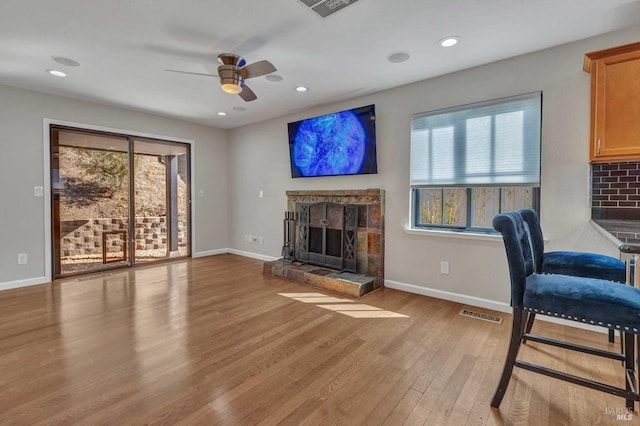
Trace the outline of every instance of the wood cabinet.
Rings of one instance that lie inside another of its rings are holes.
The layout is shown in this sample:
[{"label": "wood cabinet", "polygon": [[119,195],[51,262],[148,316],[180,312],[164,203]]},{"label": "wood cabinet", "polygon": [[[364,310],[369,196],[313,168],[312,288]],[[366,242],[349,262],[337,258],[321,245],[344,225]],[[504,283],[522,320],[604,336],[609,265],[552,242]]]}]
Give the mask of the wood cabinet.
[{"label": "wood cabinet", "polygon": [[640,160],[640,42],[631,44],[585,54],[583,70],[591,74],[591,109],[590,132],[590,162],[597,162]]}]

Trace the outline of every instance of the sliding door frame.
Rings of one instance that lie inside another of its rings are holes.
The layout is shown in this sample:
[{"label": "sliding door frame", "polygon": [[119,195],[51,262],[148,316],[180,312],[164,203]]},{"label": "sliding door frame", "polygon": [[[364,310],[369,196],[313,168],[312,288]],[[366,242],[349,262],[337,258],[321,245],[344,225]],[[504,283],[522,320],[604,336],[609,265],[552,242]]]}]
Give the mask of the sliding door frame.
[{"label": "sliding door frame", "polygon": [[[189,157],[188,167],[189,191],[189,208],[187,209],[188,219],[187,231],[189,240],[189,257],[193,257],[195,246],[194,235],[196,235],[193,221],[195,209],[195,144],[193,140],[153,134],[85,124],[45,118],[43,122],[44,192],[44,217],[45,251],[44,255],[45,267],[45,279],[50,282],[53,278],[53,227],[51,181],[51,131],[53,127],[82,131],[99,133],[131,138],[152,141],[176,142],[188,145]],[[131,161],[134,152],[130,152],[129,156]],[[134,185],[131,181],[130,192]],[[129,240],[134,241],[133,235]]]}]

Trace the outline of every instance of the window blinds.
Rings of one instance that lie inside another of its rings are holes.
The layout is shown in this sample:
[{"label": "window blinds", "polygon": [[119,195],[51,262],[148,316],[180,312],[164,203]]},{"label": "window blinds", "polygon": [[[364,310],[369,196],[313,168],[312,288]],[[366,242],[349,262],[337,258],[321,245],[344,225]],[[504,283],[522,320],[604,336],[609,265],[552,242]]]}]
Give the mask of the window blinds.
[{"label": "window blinds", "polygon": [[500,186],[517,185],[540,186],[541,112],[542,92],[537,92],[512,97],[419,114],[412,116],[410,181],[412,187],[437,186]]}]

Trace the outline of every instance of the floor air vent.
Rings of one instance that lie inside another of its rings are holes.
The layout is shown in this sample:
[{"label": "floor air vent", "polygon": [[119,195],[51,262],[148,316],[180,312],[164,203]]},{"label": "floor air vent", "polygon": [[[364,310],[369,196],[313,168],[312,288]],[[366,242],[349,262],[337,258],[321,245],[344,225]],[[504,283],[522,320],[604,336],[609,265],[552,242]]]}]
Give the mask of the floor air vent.
[{"label": "floor air vent", "polygon": [[494,323],[500,324],[504,321],[503,320],[502,318],[489,315],[472,311],[464,309],[460,311],[460,315],[461,315],[482,320],[487,321]]},{"label": "floor air vent", "polygon": [[310,8],[319,15],[324,18],[325,18],[342,9],[357,2],[359,0],[320,0],[322,1],[314,0],[297,0],[301,3]]}]

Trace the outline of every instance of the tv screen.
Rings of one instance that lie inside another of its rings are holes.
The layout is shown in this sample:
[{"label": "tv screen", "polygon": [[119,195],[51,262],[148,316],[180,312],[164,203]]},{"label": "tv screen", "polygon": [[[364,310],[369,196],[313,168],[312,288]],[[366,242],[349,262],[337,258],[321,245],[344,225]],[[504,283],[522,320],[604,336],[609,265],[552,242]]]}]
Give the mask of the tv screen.
[{"label": "tv screen", "polygon": [[368,174],[377,174],[375,118],[375,105],[370,105],[289,123],[288,127],[291,173],[293,178],[303,177]]}]

